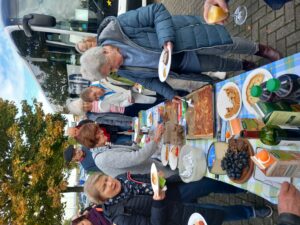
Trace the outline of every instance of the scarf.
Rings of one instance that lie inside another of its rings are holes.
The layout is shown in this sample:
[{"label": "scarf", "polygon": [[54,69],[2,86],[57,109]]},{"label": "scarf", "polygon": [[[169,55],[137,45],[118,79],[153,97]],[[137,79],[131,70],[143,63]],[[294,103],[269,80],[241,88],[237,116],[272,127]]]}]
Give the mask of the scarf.
[{"label": "scarf", "polygon": [[124,178],[117,178],[121,183],[122,188],[120,194],[119,194],[113,198],[110,199],[105,202],[105,205],[112,205],[117,204],[122,201],[128,199],[133,196],[140,195],[151,195],[151,197],[154,193],[151,184],[133,181],[131,178],[122,179]]},{"label": "scarf", "polygon": [[100,84],[91,84],[93,85],[89,85],[92,86],[99,87],[105,90],[105,91],[104,95],[99,98],[99,100],[102,100],[106,97],[104,96],[110,95],[115,93],[116,92],[105,87]]}]

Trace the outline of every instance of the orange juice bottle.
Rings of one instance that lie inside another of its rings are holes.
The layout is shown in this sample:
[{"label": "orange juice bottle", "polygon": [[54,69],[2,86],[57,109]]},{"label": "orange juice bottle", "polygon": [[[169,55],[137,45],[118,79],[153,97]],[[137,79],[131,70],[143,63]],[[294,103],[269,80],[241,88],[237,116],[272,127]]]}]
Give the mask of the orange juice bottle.
[{"label": "orange juice bottle", "polygon": [[207,17],[209,25],[210,24],[212,24],[220,22],[226,19],[228,16],[229,15],[227,11],[226,13],[221,7],[213,5],[211,5],[209,9]]}]

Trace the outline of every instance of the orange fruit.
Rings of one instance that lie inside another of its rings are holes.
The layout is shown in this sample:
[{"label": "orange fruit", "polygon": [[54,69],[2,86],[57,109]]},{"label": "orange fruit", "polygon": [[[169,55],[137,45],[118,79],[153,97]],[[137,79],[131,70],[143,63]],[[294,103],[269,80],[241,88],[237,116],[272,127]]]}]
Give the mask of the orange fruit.
[{"label": "orange fruit", "polygon": [[229,139],[231,137],[231,133],[228,131],[226,131],[225,135],[226,139]]},{"label": "orange fruit", "polygon": [[264,162],[268,161],[270,156],[269,155],[268,151],[267,150],[263,150],[261,151],[257,154],[257,158],[261,160],[263,162]]},{"label": "orange fruit", "polygon": [[211,6],[210,6],[207,17],[209,25],[210,24],[212,24],[220,22],[224,20],[228,17],[228,12],[225,12],[222,8],[218,6],[213,5]]}]

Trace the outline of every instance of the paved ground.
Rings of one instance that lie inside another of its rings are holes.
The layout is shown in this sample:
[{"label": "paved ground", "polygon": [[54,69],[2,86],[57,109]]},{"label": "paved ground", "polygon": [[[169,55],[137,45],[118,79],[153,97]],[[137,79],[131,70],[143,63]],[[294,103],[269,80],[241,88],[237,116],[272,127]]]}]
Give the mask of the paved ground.
[{"label": "paved ground", "polygon": [[[233,36],[243,37],[251,40],[272,46],[282,52],[284,56],[288,56],[300,51],[300,0],[295,0],[284,5],[284,7],[277,11],[273,11],[261,0],[238,0],[234,1],[231,1],[230,8],[232,14],[238,5],[245,5],[248,10],[248,17],[245,24],[241,26],[236,26],[231,17],[225,26]],[[258,197],[249,193],[248,194],[230,195],[225,195],[215,194],[199,200],[202,202],[206,202],[222,204],[252,204],[258,206],[268,204],[268,202],[259,197]],[[203,1],[197,0],[158,0],[156,1],[164,3],[171,13],[179,15],[185,14],[190,15],[202,15],[203,11]],[[277,212],[275,212],[273,217],[269,219],[251,219],[253,220],[224,224],[241,225],[249,224],[262,225],[276,224]],[[251,59],[260,65],[264,65],[268,62],[258,57],[248,56],[247,59]]]},{"label": "paved ground", "polygon": [[[235,1],[231,1],[230,7],[230,11],[232,14],[238,5],[245,5],[248,10],[248,17],[245,23],[241,26],[236,26],[234,23],[233,18],[230,18],[227,24],[225,25],[232,36],[237,36],[246,38],[258,42],[269,45],[279,50],[285,56],[291,55],[297,52],[300,52],[300,0],[295,0],[286,4],[280,10],[274,11],[269,7],[265,3],[263,0],[237,0]],[[164,3],[171,13],[175,15],[183,14],[194,15],[202,15],[203,11],[203,4],[204,0],[157,0],[155,1]],[[244,57],[242,58],[251,59],[261,65],[268,63],[269,62],[256,56],[252,57]]]}]

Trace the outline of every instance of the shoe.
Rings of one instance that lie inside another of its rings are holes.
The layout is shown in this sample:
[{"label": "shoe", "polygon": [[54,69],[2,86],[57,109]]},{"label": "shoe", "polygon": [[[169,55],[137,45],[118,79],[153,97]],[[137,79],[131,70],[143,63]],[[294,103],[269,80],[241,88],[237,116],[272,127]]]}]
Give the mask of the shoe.
[{"label": "shoe", "polygon": [[257,68],[257,66],[254,62],[245,60],[242,61],[242,66],[243,68],[242,69],[246,71],[252,70]]},{"label": "shoe", "polygon": [[254,215],[255,213],[254,217],[261,218],[267,218],[272,216],[273,212],[273,210],[271,206],[267,205],[264,207],[258,208],[254,208]]},{"label": "shoe", "polygon": [[269,46],[264,46],[266,45],[259,44],[259,51],[254,55],[260,56],[264,58],[268,59],[273,62],[274,61],[276,61],[282,58],[282,54],[280,52]]}]

